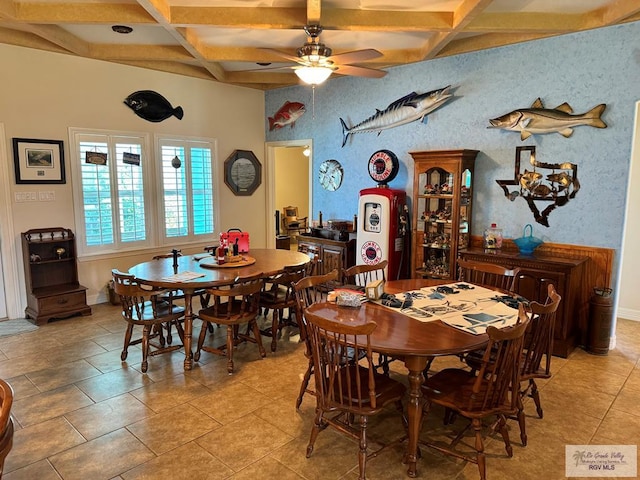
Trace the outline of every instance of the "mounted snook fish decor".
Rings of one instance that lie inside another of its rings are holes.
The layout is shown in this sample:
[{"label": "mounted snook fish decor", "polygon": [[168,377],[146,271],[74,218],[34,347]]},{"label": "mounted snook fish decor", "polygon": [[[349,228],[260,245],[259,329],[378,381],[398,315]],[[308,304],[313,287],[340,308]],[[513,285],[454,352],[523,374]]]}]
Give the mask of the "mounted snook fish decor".
[{"label": "mounted snook fish decor", "polygon": [[[513,201],[520,196],[525,199],[537,222],[549,228],[548,215],[557,207],[562,207],[575,197],[580,188],[580,184],[577,177],[577,164],[566,162],[558,164],[551,164],[536,161],[534,145],[524,147],[516,147],[515,172],[513,180],[495,180],[504,191],[506,197]],[[529,152],[529,162],[533,169],[520,172],[522,152]],[[535,202],[552,202],[541,213]],[[509,186],[517,186],[513,191],[509,191]]]},{"label": "mounted snook fish decor", "polygon": [[184,114],[183,110],[180,106],[173,108],[170,102],[163,96],[156,92],[148,90],[134,92],[123,101],[129,107],[140,117],[151,122],[160,122],[172,116],[181,120]]},{"label": "mounted snook fish decor", "polygon": [[533,134],[559,133],[565,137],[571,136],[573,132],[573,127],[584,125],[600,128],[607,128],[606,123],[600,118],[606,107],[606,103],[598,105],[586,113],[573,115],[573,111],[570,105],[566,102],[553,109],[545,109],[540,98],[537,98],[530,108],[515,110],[500,117],[489,120],[491,125],[487,128],[497,128],[521,132],[521,140],[525,140]]},{"label": "mounted snook fish decor", "polygon": [[378,109],[374,115],[354,126],[348,128],[342,117],[340,120],[342,127],[343,136],[342,147],[344,147],[350,135],[357,133],[378,132],[379,135],[383,130],[395,127],[419,120],[426,124],[426,116],[448,101],[453,95],[449,93],[450,86],[422,94],[418,94],[413,92],[393,102],[383,110]]},{"label": "mounted snook fish decor", "polygon": [[269,130],[272,131],[283,127],[290,124],[292,129],[296,122],[305,112],[305,105],[299,102],[292,102],[286,101],[279,110],[275,113],[273,117],[268,117],[269,126]]}]

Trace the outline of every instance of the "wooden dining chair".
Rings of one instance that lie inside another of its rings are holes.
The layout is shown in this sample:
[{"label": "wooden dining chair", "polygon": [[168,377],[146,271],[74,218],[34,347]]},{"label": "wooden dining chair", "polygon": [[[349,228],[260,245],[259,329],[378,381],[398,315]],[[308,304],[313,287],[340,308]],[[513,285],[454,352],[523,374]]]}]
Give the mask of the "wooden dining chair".
[{"label": "wooden dining chair", "polygon": [[[379,449],[368,453],[369,441],[367,428],[369,417],[381,413],[387,405],[394,404],[401,416],[406,430],[407,422],[404,416],[402,401],[406,388],[403,384],[387,376],[375,373],[372,356],[371,335],[378,325],[372,321],[357,324],[325,318],[306,311],[307,324],[314,365],[314,373],[317,401],[316,414],[307,450],[307,458],[311,456],[319,432],[328,426],[332,427],[358,441],[359,445],[358,459],[359,467],[359,479],[364,480],[367,459],[377,455],[386,448],[403,440],[399,438],[396,442],[382,443],[379,438],[375,443],[381,445]],[[352,351],[362,352],[363,356],[359,361],[352,361]]]},{"label": "wooden dining chair", "polygon": [[[354,285],[363,289],[370,282],[378,280],[386,281],[385,269],[388,264],[388,260],[384,260],[374,265],[356,265],[343,270],[342,278],[345,285]],[[394,359],[386,355],[378,354],[376,368],[381,368],[384,374],[388,375],[390,370],[389,365]]]},{"label": "wooden dining chair", "polygon": [[[260,296],[263,286],[263,272],[246,277],[238,277],[228,284],[206,289],[211,299],[211,305],[198,311],[198,316],[203,322],[193,360],[198,361],[203,350],[207,352],[227,357],[227,370],[230,375],[234,372],[233,348],[243,342],[248,342],[257,344],[261,359],[267,355],[263,346],[260,331],[256,321],[259,314],[259,306]],[[226,326],[226,343],[216,347],[205,345],[204,343],[209,322]],[[244,324],[248,324],[246,333],[241,333],[239,327]]]},{"label": "wooden dining chair", "polygon": [[553,341],[555,318],[561,299],[554,286],[549,283],[548,288],[548,296],[544,305],[537,302],[530,302],[528,308],[530,316],[530,324],[525,337],[521,373],[521,382],[526,383],[525,387],[520,389],[520,403],[517,417],[519,422],[522,444],[527,445],[527,439],[523,400],[528,395],[534,400],[539,418],[543,418],[543,410],[541,406],[539,391],[535,379],[547,379],[551,377],[551,363],[553,347]]},{"label": "wooden dining chair", "polygon": [[[301,265],[287,266],[280,272],[275,275],[265,279],[264,286],[260,296],[260,308],[264,309],[265,313],[270,310],[272,311],[272,317],[271,328],[267,330],[262,330],[261,334],[271,338],[271,351],[276,352],[278,337],[284,327],[298,327],[298,323],[290,319],[295,315],[296,300],[293,285],[305,276],[308,268],[307,264]],[[284,309],[288,310],[288,317],[284,318]]]},{"label": "wooden dining chair", "polygon": [[361,287],[366,287],[366,285],[372,281],[379,280],[386,281],[385,270],[388,264],[388,260],[384,260],[374,265],[355,265],[342,270],[342,280],[345,285],[355,285]]},{"label": "wooden dining chair", "polygon": [[484,262],[479,262],[462,259],[458,259],[458,269],[459,271],[458,280],[483,286],[493,288],[497,288],[506,292],[512,292],[516,288],[518,277],[520,271],[519,267],[513,268],[508,268],[500,265]]},{"label": "wooden dining chair", "polygon": [[316,392],[308,387],[310,379],[313,374],[313,360],[304,311],[306,308],[314,303],[325,301],[331,285],[337,281],[338,277],[338,270],[336,268],[327,274],[306,276],[293,285],[296,301],[296,319],[298,323],[300,334],[300,338],[305,344],[305,355],[308,361],[307,369],[304,374],[299,393],[296,402],[296,409],[299,409],[305,392],[315,396]]},{"label": "wooden dining chair", "polygon": [[[185,299],[185,293],[180,289],[175,289],[173,290],[166,290],[160,293],[161,297],[166,299],[167,297],[171,296],[173,302]],[[199,297],[201,307],[204,308],[207,306],[209,300],[207,295],[205,289],[198,289],[193,294],[192,298]],[[172,343],[172,332],[171,323],[164,325],[166,332],[166,340],[169,345]],[[153,255],[152,259],[157,260],[168,259],[173,257],[173,252],[168,253]],[[213,327],[211,324],[209,331],[213,334]],[[177,257],[181,257],[182,253],[178,250]],[[205,247],[206,251],[209,247]]]},{"label": "wooden dining chair", "polygon": [[0,379],[0,479],[2,475],[5,460],[13,445],[14,424],[11,415],[11,411],[14,395],[11,385],[5,381]]},{"label": "wooden dining chair", "polygon": [[[476,463],[482,480],[486,479],[486,465],[483,436],[483,420],[496,415],[499,419],[495,429],[502,434],[508,456],[512,456],[513,452],[506,423],[507,417],[518,414],[520,402],[520,382],[523,345],[525,333],[530,320],[521,304],[516,325],[500,329],[488,325],[486,332],[489,338],[478,374],[475,375],[467,369],[451,368],[445,369],[435,374],[424,382],[422,390],[425,397],[424,414],[428,414],[433,405],[438,405],[455,414],[470,420],[470,424],[447,445],[427,441],[426,445],[448,455]],[[477,452],[473,456],[454,449],[470,426],[474,429],[475,437],[474,447]]]},{"label": "wooden dining chair", "polygon": [[[112,269],[114,292],[121,297],[122,317],[127,323],[121,360],[126,361],[128,354],[128,347],[137,344],[141,344],[142,350],[142,360],[141,369],[144,374],[148,368],[148,357],[180,349],[183,345],[171,345],[166,342],[163,331],[166,325],[175,326],[182,342],[184,342],[184,333],[181,321],[184,317],[184,308],[173,304],[171,295],[163,296],[164,290],[155,289],[138,281],[135,276]],[[134,327],[142,327],[142,336],[132,340]]]}]

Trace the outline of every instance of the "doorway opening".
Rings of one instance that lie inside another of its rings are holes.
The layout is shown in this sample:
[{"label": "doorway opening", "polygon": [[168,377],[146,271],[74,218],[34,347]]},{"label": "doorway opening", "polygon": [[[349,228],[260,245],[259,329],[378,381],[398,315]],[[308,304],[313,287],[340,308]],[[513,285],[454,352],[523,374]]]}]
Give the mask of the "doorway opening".
[{"label": "doorway opening", "polygon": [[[266,155],[267,161],[265,179],[267,186],[267,212],[273,216],[271,221],[267,221],[267,248],[275,248],[276,242],[276,223],[278,220],[281,234],[282,230],[281,217],[275,213],[282,212],[283,207],[292,205],[298,207],[300,217],[311,217],[312,209],[312,184],[313,145],[311,139],[296,140],[266,143]],[[293,239],[293,246],[295,249],[295,239]],[[304,154],[307,149],[309,154]]]}]

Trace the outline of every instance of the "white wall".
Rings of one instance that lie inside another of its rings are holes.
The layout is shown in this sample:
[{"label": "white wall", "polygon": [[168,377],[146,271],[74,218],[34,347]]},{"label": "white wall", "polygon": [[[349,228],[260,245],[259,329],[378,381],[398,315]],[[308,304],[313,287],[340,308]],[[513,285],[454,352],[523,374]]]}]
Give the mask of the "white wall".
[{"label": "white wall", "polygon": [[[0,225],[0,229],[13,231],[13,239],[16,243],[18,268],[13,281],[18,283],[23,304],[16,309],[23,312],[26,302],[19,233],[32,228],[59,226],[75,230],[69,156],[68,127],[74,127],[156,133],[215,138],[218,146],[217,163],[222,215],[216,230],[225,230],[237,225],[240,217],[244,228],[250,231],[252,245],[264,247],[266,239],[266,221],[273,217],[266,215],[264,182],[251,197],[237,197],[224,185],[222,168],[225,159],[236,149],[252,150],[263,165],[265,132],[264,95],[262,91],[121,65],[0,44],[0,57],[3,66],[2,85],[0,92],[0,123],[4,123],[6,138],[6,165],[0,165],[9,179],[12,217],[9,225]],[[62,185],[16,185],[13,172],[12,137],[64,140],[67,184]],[[79,275],[81,283],[87,287],[89,303],[105,301],[104,286],[109,279],[111,268],[127,269],[132,265],[150,257],[149,252],[143,254],[97,260],[80,259]],[[173,117],[159,123],[152,123],[139,118],[122,101],[136,90],[154,90],[166,97],[174,107],[180,105],[184,110],[184,117],[181,121]],[[56,201],[15,203],[15,192],[53,191]]]},{"label": "white wall", "polygon": [[636,105],[636,111],[629,181],[624,241],[623,245],[622,264],[619,284],[620,288],[617,315],[621,317],[640,321],[640,297],[637,290],[640,280],[640,252],[638,248],[640,241],[640,191],[638,187],[640,183],[640,101]]}]

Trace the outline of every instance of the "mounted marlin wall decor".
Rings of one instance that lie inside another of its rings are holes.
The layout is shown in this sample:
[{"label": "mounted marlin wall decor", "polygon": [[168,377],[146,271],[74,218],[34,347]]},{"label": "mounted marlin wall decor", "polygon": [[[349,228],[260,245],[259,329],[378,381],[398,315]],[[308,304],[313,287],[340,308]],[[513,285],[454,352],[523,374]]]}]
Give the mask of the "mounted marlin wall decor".
[{"label": "mounted marlin wall decor", "polygon": [[600,128],[607,128],[606,123],[600,118],[606,107],[606,104],[599,104],[586,113],[574,115],[571,106],[566,102],[553,109],[545,109],[542,100],[538,97],[530,108],[518,109],[497,118],[489,120],[490,124],[489,128],[497,128],[514,131],[520,131],[522,141],[534,134],[558,133],[567,138],[573,134],[573,127],[584,125]]},{"label": "mounted marlin wall decor", "polygon": [[358,133],[377,132],[380,134],[382,130],[389,129],[415,121],[419,120],[426,124],[426,116],[448,101],[453,95],[450,93],[451,85],[443,88],[422,94],[418,94],[413,92],[393,102],[383,110],[377,109],[375,114],[361,122],[351,127],[347,126],[345,121],[340,117],[343,137],[342,146],[343,148],[351,135]]},{"label": "mounted marlin wall decor", "polygon": [[[515,168],[514,180],[495,180],[504,191],[506,197],[513,201],[520,196],[525,199],[537,222],[549,228],[548,215],[557,207],[562,207],[575,197],[580,188],[580,184],[577,177],[577,165],[569,162],[553,164],[536,161],[535,152],[535,146],[528,146],[524,147],[516,147]],[[529,152],[529,163],[532,167],[532,171],[525,168],[524,172],[520,172],[523,152]],[[535,202],[551,203],[541,212]],[[516,186],[515,190],[509,191],[509,186]]]}]

